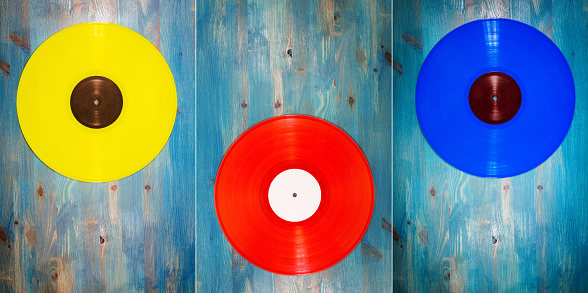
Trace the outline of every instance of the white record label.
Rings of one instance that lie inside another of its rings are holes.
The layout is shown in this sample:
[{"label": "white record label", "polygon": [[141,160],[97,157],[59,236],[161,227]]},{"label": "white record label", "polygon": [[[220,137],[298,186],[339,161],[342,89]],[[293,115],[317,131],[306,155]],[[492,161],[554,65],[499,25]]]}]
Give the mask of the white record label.
[{"label": "white record label", "polygon": [[318,182],[309,172],[299,169],[289,169],[280,173],[274,178],[269,187],[268,196],[270,206],[276,215],[285,220],[291,222],[299,222],[307,219],[313,215],[317,210],[321,201],[321,190]]}]

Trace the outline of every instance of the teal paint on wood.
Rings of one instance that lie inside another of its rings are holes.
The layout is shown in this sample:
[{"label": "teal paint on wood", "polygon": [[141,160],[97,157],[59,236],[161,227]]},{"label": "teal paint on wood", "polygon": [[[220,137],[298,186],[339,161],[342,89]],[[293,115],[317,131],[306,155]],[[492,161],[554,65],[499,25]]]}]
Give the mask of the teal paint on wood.
[{"label": "teal paint on wood", "polygon": [[[354,292],[386,292],[391,290],[391,231],[382,227],[382,217],[390,223],[391,194],[391,65],[385,60],[391,49],[391,7],[384,1],[301,1],[198,1],[197,6],[197,159],[197,284],[201,292],[239,292],[248,291],[275,292],[337,291]],[[305,114],[320,117],[341,127],[355,139],[363,150],[371,164],[376,186],[376,201],[373,219],[362,243],[345,259],[331,268],[318,273],[302,276],[286,276],[271,274],[252,265],[234,251],[223,235],[214,212],[214,179],[222,157],[233,141],[246,129],[262,120],[281,114]]]},{"label": "teal paint on wood", "polygon": [[[0,242],[0,292],[84,292],[195,291],[195,134],[195,103],[194,2],[124,1],[107,0],[103,1],[0,1],[0,59],[11,65],[11,75],[2,78],[0,109],[1,187],[0,224],[7,233],[6,241]],[[82,183],[64,177],[49,169],[35,157],[24,141],[17,120],[15,102],[19,77],[31,53],[47,38],[61,29],[79,23],[89,21],[118,22],[138,32],[153,42],[163,54],[174,76],[178,93],[178,114],[172,134],[166,146],[154,161],[138,173],[115,182],[103,183]]]},{"label": "teal paint on wood", "polygon": [[[254,291],[308,291],[385,292],[390,290],[392,229],[385,224],[391,222],[391,88],[391,6],[385,1],[313,1],[309,2],[279,1],[273,3],[261,1],[43,1],[0,1],[0,60],[11,67],[9,72],[2,71],[0,110],[0,190],[2,198],[0,205],[0,292],[79,292],[198,291],[207,292]],[[307,276],[280,276],[262,270],[250,264],[231,248],[219,227],[214,210],[214,178],[224,152],[243,131],[258,122],[273,116],[294,113],[307,114],[323,118],[343,128],[362,148],[371,165],[376,187],[376,202],[372,222],[361,244],[344,260],[328,270]],[[173,72],[178,92],[178,109],[175,126],[167,145],[153,162],[136,174],[114,182],[93,184],[73,181],[50,170],[31,152],[20,132],[15,107],[18,80],[28,58],[42,42],[61,29],[86,21],[116,22],[139,32],[159,49]]]},{"label": "teal paint on wood", "polygon": [[[587,150],[582,143],[586,138],[586,97],[588,89],[584,82],[587,77],[587,19],[583,1],[512,1],[451,1],[440,3],[425,1],[394,1],[394,115],[394,203],[393,286],[396,291],[423,292],[433,291],[484,292],[586,291],[587,285],[588,264],[586,260],[587,234],[587,204],[581,195],[586,193],[586,176]],[[576,93],[576,110],[571,129],[561,147],[544,163],[532,171],[511,178],[487,179],[467,175],[446,164],[432,150],[422,135],[414,113],[414,91],[419,70],[426,55],[441,38],[459,25],[476,19],[502,17],[522,21],[537,28],[554,41],[567,59],[575,79]]]}]

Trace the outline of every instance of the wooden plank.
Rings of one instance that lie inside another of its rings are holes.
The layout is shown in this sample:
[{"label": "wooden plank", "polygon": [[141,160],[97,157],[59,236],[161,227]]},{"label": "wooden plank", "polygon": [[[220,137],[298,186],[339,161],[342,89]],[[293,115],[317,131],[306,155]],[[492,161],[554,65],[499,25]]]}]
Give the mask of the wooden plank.
[{"label": "wooden plank", "polygon": [[162,17],[160,22],[162,53],[171,69],[175,79],[178,95],[178,109],[173,134],[169,139],[170,159],[171,166],[164,172],[171,174],[169,184],[163,184],[167,187],[162,197],[175,193],[174,200],[166,200],[165,219],[169,219],[165,225],[165,249],[163,253],[166,292],[192,292],[196,291],[195,278],[195,241],[196,237],[195,214],[195,178],[196,174],[195,113],[195,25],[194,21],[195,5],[193,0],[189,1],[160,2],[160,15],[174,17]]},{"label": "wooden plank", "polygon": [[421,229],[427,228],[427,219],[422,216],[418,208],[420,204],[427,204],[430,199],[427,191],[428,183],[424,182],[425,162],[422,158],[425,152],[426,143],[422,139],[415,113],[414,97],[418,72],[424,58],[423,51],[423,8],[420,1],[394,1],[393,60],[402,66],[402,72],[394,71],[393,76],[393,114],[393,171],[393,221],[392,225],[393,241],[393,290],[399,292],[403,291],[414,292],[425,292],[430,290],[431,279],[428,268],[428,244],[425,240],[419,243],[415,237]]},{"label": "wooden plank", "polygon": [[[10,282],[11,290],[22,292],[53,288],[57,285],[52,277],[50,262],[55,247],[51,245],[51,240],[54,233],[53,227],[56,223],[55,205],[51,205],[56,201],[47,185],[48,193],[38,191],[39,178],[36,171],[38,165],[20,132],[16,110],[16,97],[18,82],[26,61],[30,56],[30,51],[25,50],[13,40],[11,59],[11,71],[14,77],[9,84],[8,100],[10,105],[5,113],[9,115],[9,120],[2,121],[3,126],[10,128],[6,141],[11,141],[9,150],[4,150],[9,156],[1,156],[10,163],[2,171],[7,173],[9,182],[9,189],[4,194],[10,194],[14,203],[12,220],[14,224],[14,252],[12,259]],[[14,39],[26,40],[20,43],[26,43],[27,37],[29,44],[34,43],[30,40],[34,26],[29,24],[28,14],[34,10],[34,6],[26,2],[17,2],[10,3],[9,22]],[[49,195],[44,197],[37,194]]]},{"label": "wooden plank", "polygon": [[[283,112],[283,103],[282,73],[287,54],[284,48],[287,41],[287,9],[288,1],[254,1],[241,1],[240,10],[244,8],[243,14],[239,16],[238,38],[244,42],[239,44],[240,48],[247,48],[241,57],[244,62],[245,70],[242,75],[244,91],[240,107],[233,107],[235,116],[243,115],[242,126],[247,128],[260,121],[269,118],[275,113]],[[233,292],[267,291],[275,286],[274,274],[260,269],[243,259],[234,249],[232,253],[233,269]],[[282,105],[276,108],[275,105]],[[248,107],[243,107],[246,103]]]},{"label": "wooden plank", "polygon": [[[75,292],[117,291],[121,292],[156,291],[195,291],[195,268],[194,177],[195,173],[194,96],[194,3],[190,1],[169,3],[159,6],[159,1],[140,2],[106,0],[102,1],[51,1],[30,3],[30,8],[28,1],[0,2],[2,22],[2,38],[0,56],[11,63],[11,77],[3,78],[0,129],[2,197],[6,198],[0,206],[0,249],[2,249],[0,287],[1,292]],[[168,145],[150,165],[135,175],[111,183],[83,183],[68,179],[52,171],[36,158],[26,144],[18,126],[15,103],[18,79],[30,55],[44,40],[61,29],[80,22],[95,21],[115,22],[119,18],[129,27],[141,33],[156,44],[168,62],[178,85],[178,104],[181,109]],[[160,14],[165,14],[164,20],[160,22]]]},{"label": "wooden plank", "polygon": [[[422,7],[396,3],[400,18],[395,24],[394,39],[395,47],[394,60],[400,65],[395,72],[395,94],[411,91],[418,75],[408,76],[407,69],[421,66],[423,60],[411,59],[407,63],[406,48],[418,51],[418,38],[405,33],[411,25],[410,20],[401,16],[422,13],[423,52],[427,54],[440,38],[459,25],[476,19],[494,17],[510,17],[532,25],[554,40],[568,60],[576,82],[577,103],[574,121],[566,139],[560,148],[545,162],[534,170],[512,178],[486,179],[468,175],[453,168],[444,162],[427,146],[423,155],[416,157],[413,163],[399,161],[397,150],[414,137],[407,129],[418,129],[412,110],[401,110],[412,106],[395,103],[394,152],[394,240],[394,289],[402,291],[515,291],[520,292],[586,290],[586,261],[584,257],[586,237],[586,203],[577,196],[585,192],[586,148],[580,147],[585,135],[585,98],[586,86],[576,81],[586,79],[586,15],[582,1],[561,3],[546,1],[451,1],[440,3],[422,1]],[[399,177],[409,172],[417,177],[412,179],[422,183],[419,195],[415,196],[409,180],[403,182]],[[422,136],[417,139],[419,145],[424,140]],[[415,103],[407,99],[401,102]]]},{"label": "wooden plank", "polygon": [[[5,172],[0,178],[0,287],[0,291],[5,292],[15,292],[14,285],[18,276],[15,272],[15,251],[18,251],[16,245],[18,242],[18,220],[14,219],[14,205],[12,190],[14,187],[14,174],[20,171],[15,168],[12,173]],[[9,19],[8,4],[6,0],[0,3],[0,60],[3,62],[11,62],[12,51],[9,38]],[[3,97],[0,101],[0,113],[10,113],[10,109],[15,106],[14,98],[10,99],[10,94],[15,92],[14,87],[14,79],[8,74],[1,73],[0,82],[0,93]],[[14,144],[8,139],[12,137],[11,123],[14,119],[14,115],[3,115],[0,118],[0,150],[1,154],[8,153],[12,148]],[[14,162],[2,155],[0,158],[0,169],[5,170],[17,165],[19,162]]]},{"label": "wooden plank", "polygon": [[[381,227],[383,213],[390,220],[390,161],[389,157],[391,136],[390,65],[385,56],[390,53],[390,30],[385,27],[391,21],[390,8],[384,1],[372,3],[368,6],[351,1],[313,1],[309,2],[287,1],[265,2],[261,1],[213,2],[197,2],[197,73],[197,142],[198,169],[197,206],[197,275],[199,289],[204,292],[215,291],[290,291],[343,290],[347,292],[390,290],[391,259],[390,254],[391,233]],[[281,276],[266,272],[252,265],[235,252],[226,241],[218,225],[213,205],[213,189],[214,177],[223,154],[234,140],[250,126],[269,117],[284,114],[307,114],[323,118],[341,127],[366,148],[377,173],[378,199],[373,225],[366,244],[378,253],[363,253],[361,244],[343,261],[331,268],[319,273],[303,276]],[[364,278],[373,284],[362,286]],[[387,42],[386,50],[380,47]]]},{"label": "wooden plank", "polygon": [[[236,72],[245,70],[239,62],[239,44],[236,33],[238,25],[238,4],[233,1],[222,2],[216,1],[196,1],[197,27],[196,56],[197,60],[196,95],[197,112],[196,117],[197,165],[197,203],[196,208],[197,222],[197,255],[196,272],[198,292],[233,292],[232,255],[230,246],[224,237],[216,218],[214,207],[214,183],[217,169],[227,146],[221,133],[227,132],[227,136],[236,137],[232,121],[231,110],[240,106],[244,97],[239,91],[242,87],[243,81],[235,78]],[[242,114],[235,117],[238,121],[242,119]]]},{"label": "wooden plank", "polygon": [[[586,246],[588,239],[586,233],[588,216],[586,200],[581,196],[587,192],[588,188],[585,183],[588,179],[588,173],[585,167],[588,162],[588,150],[583,146],[583,142],[587,137],[586,129],[588,125],[588,102],[587,98],[588,86],[584,81],[588,76],[588,18],[586,1],[570,1],[552,3],[553,23],[553,40],[563,53],[572,71],[575,83],[576,95],[576,110],[570,131],[560,148],[561,154],[561,160],[553,167],[553,171],[556,175],[550,185],[544,186],[544,190],[553,189],[555,193],[544,206],[554,210],[551,233],[546,235],[545,247],[551,254],[550,262],[545,266],[552,275],[552,281],[545,285],[552,287],[547,290],[571,291],[576,290],[584,290],[588,288],[587,272],[588,264]],[[553,249],[559,246],[563,249]]]},{"label": "wooden plank", "polygon": [[[392,221],[392,105],[391,95],[392,91],[392,70],[391,63],[392,39],[391,25],[392,19],[392,1],[376,1],[367,3],[355,2],[352,8],[353,16],[345,20],[355,25],[355,48],[350,47],[354,76],[351,83],[354,87],[346,101],[352,115],[357,117],[357,132],[356,141],[362,148],[371,167],[376,192],[374,210],[370,226],[361,242],[362,292],[390,292],[392,288],[390,277],[392,273],[392,231],[384,224]],[[375,253],[365,252],[365,245],[370,245],[374,247]],[[354,289],[357,284],[344,282],[345,287]],[[350,279],[347,275],[343,275],[344,280]]]}]

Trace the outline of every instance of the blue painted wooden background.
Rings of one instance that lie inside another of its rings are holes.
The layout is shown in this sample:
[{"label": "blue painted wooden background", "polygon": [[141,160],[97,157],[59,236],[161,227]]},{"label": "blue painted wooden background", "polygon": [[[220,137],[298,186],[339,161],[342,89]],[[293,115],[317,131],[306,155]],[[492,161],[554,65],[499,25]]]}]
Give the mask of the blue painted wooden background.
[{"label": "blue painted wooden background", "polygon": [[[0,292],[134,292],[141,291],[192,292],[320,292],[386,292],[391,290],[392,258],[391,198],[392,188],[392,120],[391,1],[348,1],[269,1],[47,0],[0,0]],[[278,115],[297,113],[323,118],[341,127],[354,138],[363,150],[372,168],[376,190],[376,200],[371,224],[360,245],[342,262],[327,270],[314,274],[295,277],[275,275],[252,266],[234,251],[223,236],[214,212],[213,193],[215,174],[225,151],[244,130],[261,120]],[[27,60],[38,46],[51,35],[68,26],[87,21],[113,22],[129,27],[146,37],[160,50],[172,70],[178,91],[178,114],[169,142],[157,158],[137,174],[111,183],[81,183],[64,177],[47,168],[30,150],[20,132],[15,104],[18,81]]]},{"label": "blue painted wooden background", "polygon": [[[393,190],[393,289],[399,292],[438,292],[442,291],[473,292],[588,292],[588,186],[588,149],[585,144],[588,138],[588,1],[501,0],[497,1],[458,0],[450,1],[408,1],[394,0],[393,61],[394,101]],[[414,101],[417,76],[424,59],[435,44],[446,34],[460,25],[478,19],[499,17],[522,21],[540,30],[557,44],[569,63],[574,77],[577,97],[575,115],[570,131],[560,148],[544,163],[532,171],[511,178],[487,179],[470,176],[448,165],[435,154],[422,135],[416,118]]]},{"label": "blue painted wooden background", "polygon": [[[391,1],[237,1],[197,1],[197,38],[196,43],[197,87],[197,283],[202,292],[273,292],[389,292],[391,288],[391,125]],[[339,126],[354,138],[366,155],[374,176],[376,193],[374,212],[370,227],[360,245],[345,259],[330,269],[310,275],[293,277],[272,274],[250,264],[233,250],[223,235],[216,218],[213,193],[216,172],[224,153],[235,139],[247,128],[265,119],[281,114],[306,114],[322,118]]]},{"label": "blue painted wooden background", "polygon": [[[189,1],[159,1],[155,0],[125,1],[105,0],[49,1],[0,1],[0,57],[2,68],[0,78],[0,292],[92,292],[195,291],[195,98],[195,40],[194,3]],[[64,177],[47,168],[32,152],[20,132],[15,103],[18,81],[27,60],[38,46],[51,35],[68,26],[87,21],[113,22],[124,25],[142,34],[158,48],[167,61],[175,78],[178,94],[178,113],[170,139],[158,157],[145,168],[132,176],[111,183],[82,183]]]}]

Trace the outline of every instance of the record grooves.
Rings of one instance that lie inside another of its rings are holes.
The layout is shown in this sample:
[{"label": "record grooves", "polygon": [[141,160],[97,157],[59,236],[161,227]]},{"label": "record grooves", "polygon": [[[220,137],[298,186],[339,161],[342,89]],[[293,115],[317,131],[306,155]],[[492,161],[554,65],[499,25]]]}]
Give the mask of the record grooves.
[{"label": "record grooves", "polygon": [[83,23],[68,27],[54,34],[43,42],[29,58],[20,78],[16,102],[19,123],[24,137],[33,152],[48,167],[61,174],[75,180],[89,182],[106,182],[120,179],[139,171],[155,158],[165,145],[173,129],[177,107],[176,89],[172,73],[164,58],[155,46],[138,33],[126,27],[110,23]]},{"label": "record grooves", "polygon": [[240,255],[256,266],[275,273],[290,275],[308,274],[325,269],[337,263],[350,253],[358,244],[370,223],[374,201],[374,186],[368,162],[358,146],[347,134],[337,127],[321,119],[299,115],[288,115],[273,118],[260,122],[246,131],[234,142],[226,153],[219,168],[215,182],[215,204],[218,220],[228,241]]},{"label": "record grooves", "polygon": [[482,177],[509,177],[524,173],[538,166],[553,154],[563,141],[570,127],[573,118],[575,105],[575,89],[572,74],[565,58],[553,41],[535,28],[517,21],[506,19],[483,19],[464,24],[444,36],[427,55],[418,76],[415,99],[417,117],[423,134],[432,149],[445,161],[463,172]]}]

